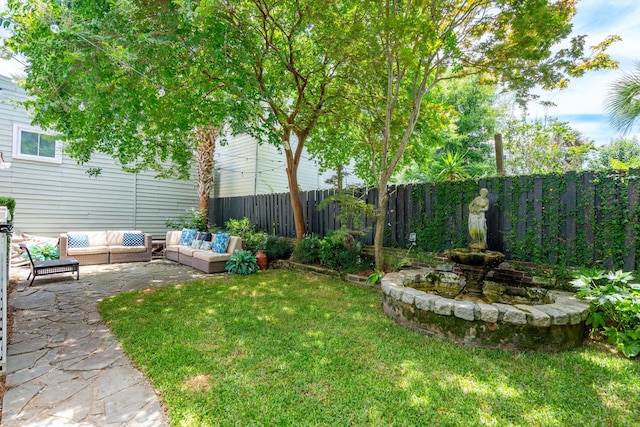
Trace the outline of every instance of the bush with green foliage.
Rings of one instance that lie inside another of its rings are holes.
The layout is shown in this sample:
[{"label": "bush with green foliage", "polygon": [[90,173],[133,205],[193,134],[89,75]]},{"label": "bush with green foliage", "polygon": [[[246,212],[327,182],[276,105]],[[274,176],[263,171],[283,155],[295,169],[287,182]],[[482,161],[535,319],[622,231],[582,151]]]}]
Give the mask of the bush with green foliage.
[{"label": "bush with green foliage", "polygon": [[320,261],[320,257],[321,239],[316,235],[312,234],[308,234],[296,243],[296,245],[292,255],[293,259],[301,263],[308,264],[316,263]]},{"label": "bush with green foliage", "polygon": [[0,196],[0,206],[3,206],[8,208],[10,219],[12,222],[14,219],[14,214],[16,203],[14,198],[10,197]]},{"label": "bush with green foliage", "polygon": [[601,332],[608,337],[609,342],[616,345],[618,350],[628,357],[636,357],[640,352],[640,285],[630,282],[634,279],[631,273],[622,271],[608,272],[592,269],[583,269],[571,283],[577,291],[577,297],[590,300],[589,316],[586,323],[592,326],[594,332]]},{"label": "bush with green foliage", "polygon": [[230,219],[225,223],[225,227],[228,233],[232,235],[238,236],[243,239],[244,248],[249,251],[255,253],[261,244],[263,244],[266,238],[266,234],[258,231],[256,231],[256,225],[251,223],[247,217],[240,219]]},{"label": "bush with green foliage", "polygon": [[204,232],[208,231],[208,219],[203,211],[192,208],[183,213],[176,219],[166,219],[165,224],[169,229],[180,230],[184,228],[191,229],[196,229],[199,231]]},{"label": "bush with green foliage", "polygon": [[336,271],[351,273],[371,269],[373,266],[373,261],[371,257],[362,252],[362,243],[354,239],[350,234],[338,231],[327,235],[320,243],[320,248],[319,252],[320,258],[320,262],[324,265]]},{"label": "bush with green foliage", "polygon": [[257,246],[257,250],[263,250],[266,254],[269,260],[289,259],[294,249],[294,245],[290,239],[273,235],[265,235],[262,241]]},{"label": "bush with green foliage", "polygon": [[245,250],[239,250],[237,249],[226,264],[225,269],[231,273],[236,274],[247,275],[255,273],[259,271],[259,267],[257,263],[256,257],[251,251]]},{"label": "bush with green foliage", "polygon": [[[39,261],[59,259],[59,248],[48,243],[42,246],[34,246],[28,249],[34,261]],[[21,254],[22,258],[28,259],[28,255],[26,251]]]}]

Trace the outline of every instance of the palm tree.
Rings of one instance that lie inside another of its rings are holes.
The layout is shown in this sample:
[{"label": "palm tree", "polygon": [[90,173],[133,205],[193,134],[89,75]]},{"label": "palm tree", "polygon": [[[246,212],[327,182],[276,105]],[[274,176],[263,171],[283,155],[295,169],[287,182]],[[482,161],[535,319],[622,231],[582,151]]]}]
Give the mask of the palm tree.
[{"label": "palm tree", "polygon": [[456,152],[447,151],[446,154],[439,159],[438,167],[440,171],[436,177],[436,181],[440,182],[445,181],[463,180],[469,178],[469,169],[466,163],[465,155],[461,155]]},{"label": "palm tree", "polygon": [[629,133],[632,129],[637,119],[640,118],[640,63],[638,63],[634,72],[623,74],[621,78],[612,84],[610,92],[606,102],[605,107],[610,116],[609,119],[610,123],[614,129],[625,134]]}]

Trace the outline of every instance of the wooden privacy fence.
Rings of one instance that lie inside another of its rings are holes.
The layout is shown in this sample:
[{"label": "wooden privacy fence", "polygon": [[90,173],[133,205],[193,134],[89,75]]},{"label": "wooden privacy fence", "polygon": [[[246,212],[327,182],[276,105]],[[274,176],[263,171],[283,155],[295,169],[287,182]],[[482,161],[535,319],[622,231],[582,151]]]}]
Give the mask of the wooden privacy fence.
[{"label": "wooden privacy fence", "polygon": [[[386,246],[407,248],[409,233],[416,232],[418,239],[418,246],[428,251],[440,251],[448,248],[466,246],[468,242],[467,222],[469,202],[477,196],[480,188],[485,187],[489,190],[490,209],[487,214],[489,248],[506,253],[508,259],[566,265],[599,266],[632,270],[636,268],[636,243],[640,235],[637,172],[621,173],[607,171],[512,177],[496,177],[482,180],[390,186],[384,240]],[[296,237],[288,193],[212,199],[210,207],[210,222],[221,226],[230,218],[247,217],[261,229],[281,236]],[[331,204],[322,210],[317,208],[321,201],[335,194],[332,190],[301,192],[307,232],[323,236],[329,231],[340,228],[339,204]],[[378,199],[377,189],[353,189],[354,195],[371,204],[376,204]],[[364,237],[365,244],[373,244],[373,223],[366,219],[367,232]]]}]

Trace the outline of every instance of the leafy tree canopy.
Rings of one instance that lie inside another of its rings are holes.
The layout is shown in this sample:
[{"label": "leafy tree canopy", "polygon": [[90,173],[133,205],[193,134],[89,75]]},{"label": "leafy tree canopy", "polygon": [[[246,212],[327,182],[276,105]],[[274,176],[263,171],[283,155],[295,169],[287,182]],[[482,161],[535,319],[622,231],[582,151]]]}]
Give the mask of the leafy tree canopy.
[{"label": "leafy tree canopy", "polygon": [[632,138],[620,138],[612,141],[608,144],[601,147],[595,147],[589,154],[587,164],[587,168],[591,170],[620,169],[636,168],[640,167],[640,142],[636,136]]},{"label": "leafy tree canopy", "polygon": [[507,123],[504,137],[505,155],[505,168],[508,175],[525,175],[558,172],[559,173],[582,169],[588,151],[593,147],[593,143],[582,136],[580,132],[570,127],[569,123],[550,118],[546,123],[540,119],[530,122],[524,118],[511,120]]},{"label": "leafy tree canopy", "polygon": [[7,42],[7,47],[28,57],[27,76],[23,84],[31,97],[26,106],[34,113],[33,122],[44,128],[56,131],[66,142],[65,150],[81,163],[89,160],[93,152],[101,152],[117,158],[125,170],[134,171],[148,169],[157,170],[160,176],[187,177],[191,158],[196,147],[195,130],[202,126],[220,126],[237,104],[230,87],[233,81],[225,65],[229,60],[223,48],[228,44],[220,25],[201,26],[185,4],[164,0],[153,1],[135,0],[125,2],[99,1],[42,1],[26,2],[10,0],[4,19],[12,24],[12,35]]}]

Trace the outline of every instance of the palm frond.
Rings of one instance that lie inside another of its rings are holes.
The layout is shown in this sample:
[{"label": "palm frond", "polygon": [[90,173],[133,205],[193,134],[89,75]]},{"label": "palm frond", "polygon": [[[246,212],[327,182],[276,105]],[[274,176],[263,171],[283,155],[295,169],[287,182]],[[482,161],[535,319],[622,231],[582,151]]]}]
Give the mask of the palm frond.
[{"label": "palm frond", "polygon": [[640,63],[638,63],[635,70],[631,73],[624,73],[621,78],[612,84],[610,92],[605,104],[605,108],[609,115],[609,122],[614,129],[624,134],[628,134],[633,128],[638,118],[640,118]]}]

